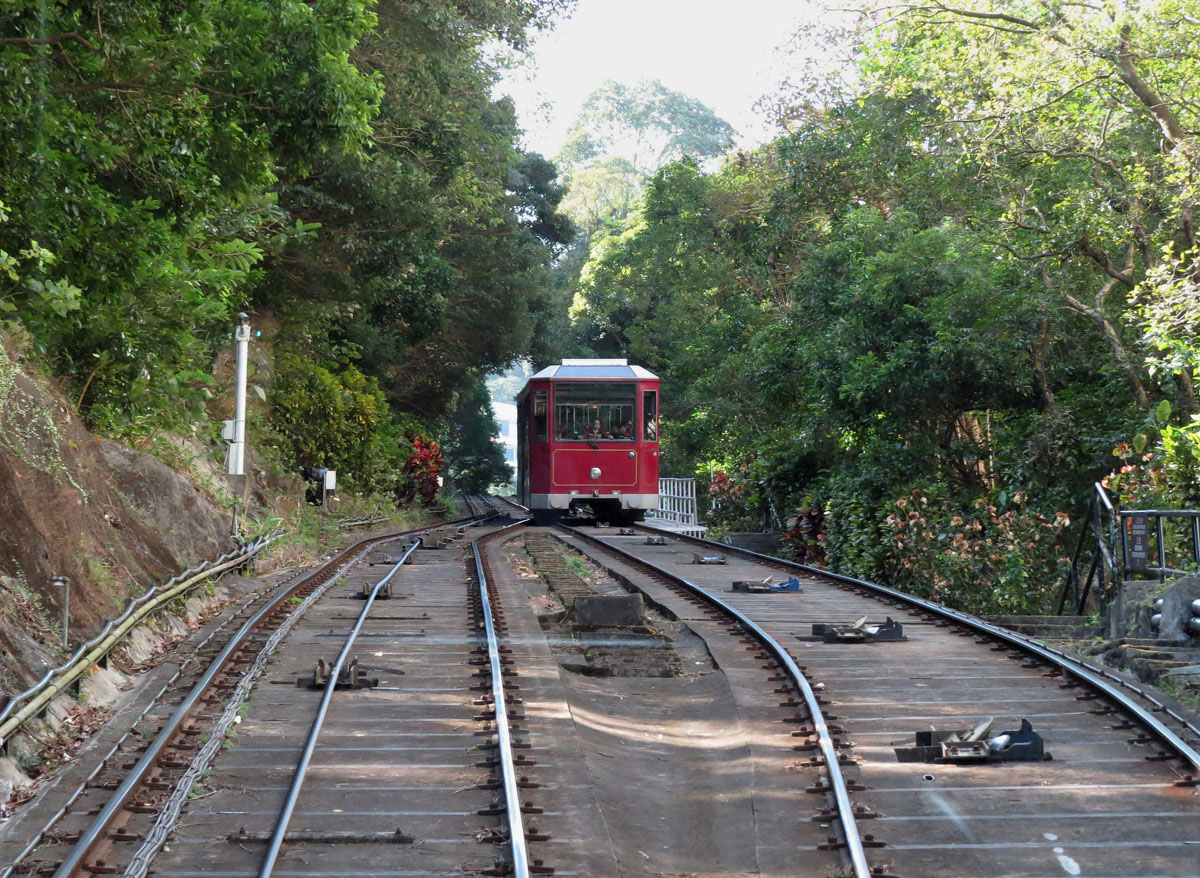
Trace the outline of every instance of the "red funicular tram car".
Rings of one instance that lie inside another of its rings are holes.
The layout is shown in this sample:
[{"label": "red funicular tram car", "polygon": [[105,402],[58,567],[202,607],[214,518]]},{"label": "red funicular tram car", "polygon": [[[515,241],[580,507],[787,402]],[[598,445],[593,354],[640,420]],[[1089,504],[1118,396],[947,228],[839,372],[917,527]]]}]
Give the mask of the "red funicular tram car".
[{"label": "red funicular tram car", "polygon": [[658,509],[659,442],[658,377],[622,359],[564,359],[560,365],[551,366],[532,376],[518,397],[518,491],[521,502],[532,510],[536,522],[548,522],[584,506],[599,520],[627,524],[642,518],[646,509]]}]

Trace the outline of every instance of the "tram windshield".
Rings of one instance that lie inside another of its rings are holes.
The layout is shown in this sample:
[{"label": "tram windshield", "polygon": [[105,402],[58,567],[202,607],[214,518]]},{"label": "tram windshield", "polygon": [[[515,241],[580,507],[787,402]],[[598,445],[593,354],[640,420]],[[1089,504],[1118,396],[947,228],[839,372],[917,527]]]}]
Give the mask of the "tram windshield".
[{"label": "tram windshield", "polygon": [[554,384],[555,441],[634,441],[636,437],[635,411],[636,385],[629,383],[600,382]]}]

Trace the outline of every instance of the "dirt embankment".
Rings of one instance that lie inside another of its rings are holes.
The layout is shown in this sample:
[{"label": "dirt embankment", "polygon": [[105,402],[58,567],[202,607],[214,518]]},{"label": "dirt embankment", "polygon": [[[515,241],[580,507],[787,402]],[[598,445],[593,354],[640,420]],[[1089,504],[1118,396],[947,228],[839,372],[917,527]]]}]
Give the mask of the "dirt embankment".
[{"label": "dirt embankment", "polygon": [[52,575],[68,576],[71,583],[71,635],[76,641],[91,635],[103,621],[118,614],[125,600],[192,562],[229,550],[228,521],[188,481],[150,455],[92,436],[73,413],[73,408],[50,381],[30,375],[18,363],[0,335],[0,692],[10,693],[23,687],[59,658],[61,595],[47,583]]}]

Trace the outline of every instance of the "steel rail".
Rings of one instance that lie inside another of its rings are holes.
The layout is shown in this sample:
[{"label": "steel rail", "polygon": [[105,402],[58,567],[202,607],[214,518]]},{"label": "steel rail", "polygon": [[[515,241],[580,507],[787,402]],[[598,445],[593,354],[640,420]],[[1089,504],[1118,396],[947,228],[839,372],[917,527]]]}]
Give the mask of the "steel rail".
[{"label": "steel rail", "polygon": [[735,619],[753,633],[784,668],[804,697],[826,766],[847,851],[855,878],[871,878],[871,873],[844,776],[840,769],[839,757],[815,693],[804,674],[781,644],[748,616],[722,599],[683,577],[577,529],[560,524],[563,529],[591,544],[598,545],[651,570],[661,576],[684,587]]},{"label": "steel rail", "polygon": [[1089,666],[1062,651],[1047,646],[1039,641],[985,621],[974,616],[883,585],[742,548],[700,538],[677,534],[668,534],[676,538],[754,558],[811,575],[831,579],[875,592],[991,636],[1019,649],[1036,655],[1096,690],[1125,710],[1200,773],[1200,753],[1150,712],[1110,684],[1108,679],[1133,691],[1182,724],[1200,734],[1200,729],[1140,688],[1123,681],[1115,674]]},{"label": "steel rail", "polygon": [[527,514],[530,513],[530,509],[522,504],[508,497],[498,496],[494,499],[497,499],[504,503],[506,503],[518,509],[522,512]]},{"label": "steel rail", "polygon": [[269,878],[278,858],[292,817],[335,690],[342,670],[379,592],[396,574],[422,542],[419,537],[387,573],[374,585],[330,672],[322,697],[299,759],[290,785],[258,873],[258,878]]},{"label": "steel rail", "polygon": [[[158,701],[183,673],[186,666],[198,658],[197,652],[218,635],[226,623],[213,630],[192,648],[191,653],[164,683],[150,701],[140,711],[129,728],[113,743],[105,755],[79,784],[54,815],[39,829],[28,843],[0,873],[0,878],[9,878],[27,856],[43,842],[47,834],[57,821],[70,812],[71,808],[116,755],[120,748],[134,733],[137,723],[158,706]],[[250,595],[237,609],[240,614],[256,600],[257,595]]]},{"label": "steel rail", "polygon": [[[355,547],[351,546],[344,553],[278,589],[273,597],[239,628],[173,713],[112,796],[55,871],[53,878],[68,878],[80,871],[86,857],[105,834],[107,827],[148,773],[179,727],[224,667],[230,657],[262,619],[277,607],[291,592],[341,559],[347,558]],[[391,541],[413,533],[406,531],[360,541],[356,546],[364,546],[356,556],[345,562],[342,567],[329,581],[333,584],[378,543]]]},{"label": "steel rail", "polygon": [[498,640],[491,608],[487,579],[479,546],[480,539],[486,539],[526,523],[521,521],[500,529],[485,537],[472,540],[472,548],[479,585],[488,649],[499,757],[505,801],[506,820],[508,825],[514,878],[531,878],[530,863],[524,827],[507,710]]}]

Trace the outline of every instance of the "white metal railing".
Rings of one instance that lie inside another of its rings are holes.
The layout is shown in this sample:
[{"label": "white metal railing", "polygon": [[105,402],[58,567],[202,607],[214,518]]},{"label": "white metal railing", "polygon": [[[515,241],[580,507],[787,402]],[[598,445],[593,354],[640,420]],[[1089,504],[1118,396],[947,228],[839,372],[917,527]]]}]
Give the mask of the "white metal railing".
[{"label": "white metal railing", "polygon": [[647,524],[671,524],[671,529],[699,537],[706,530],[698,521],[695,478],[659,478],[659,509],[647,511]]}]

